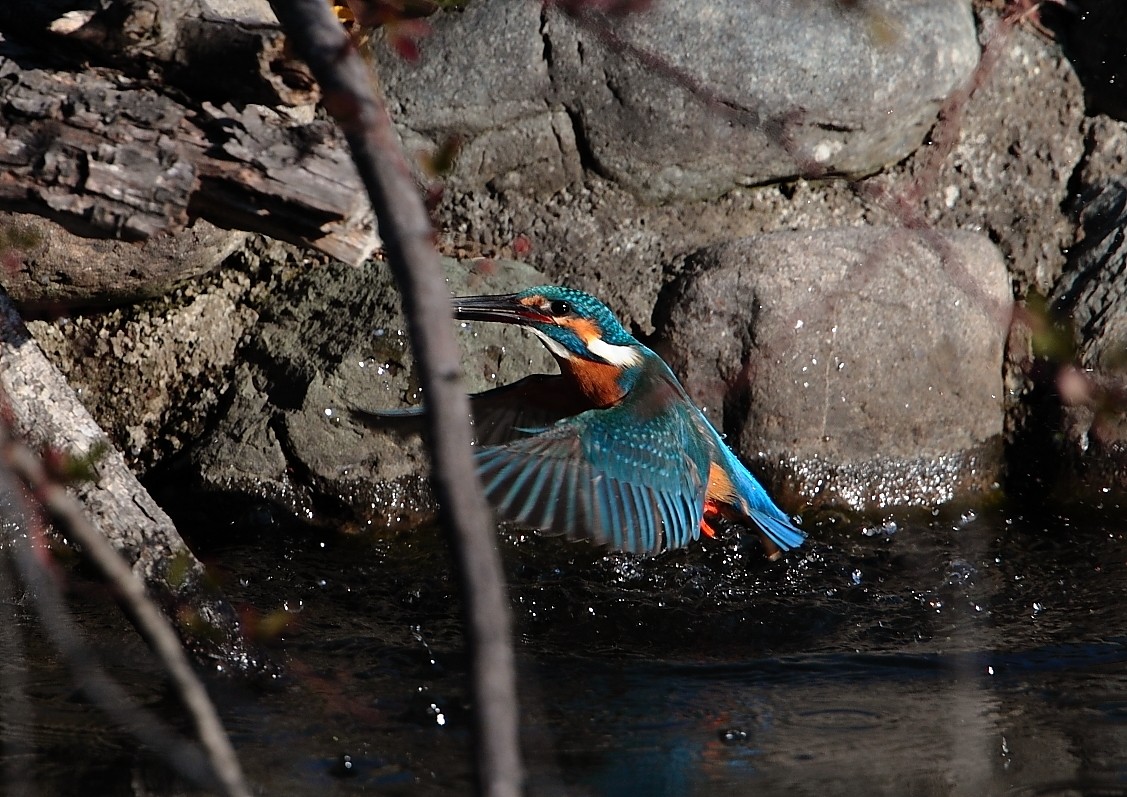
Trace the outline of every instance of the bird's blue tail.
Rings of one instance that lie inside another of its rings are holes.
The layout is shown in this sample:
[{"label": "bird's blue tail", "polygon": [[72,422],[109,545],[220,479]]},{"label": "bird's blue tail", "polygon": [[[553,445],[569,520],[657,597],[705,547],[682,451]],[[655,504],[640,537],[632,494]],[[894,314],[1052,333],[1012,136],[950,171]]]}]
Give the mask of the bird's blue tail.
[{"label": "bird's blue tail", "polygon": [[752,510],[751,517],[774,544],[784,551],[801,546],[807,536],[801,531],[780,511],[781,518],[756,510]]},{"label": "bird's blue tail", "polygon": [[729,462],[729,469],[734,478],[734,484],[748,505],[750,517],[776,546],[785,551],[801,546],[806,536],[781,509],[776,506],[765,490],[755,478],[729,450],[725,449]]}]

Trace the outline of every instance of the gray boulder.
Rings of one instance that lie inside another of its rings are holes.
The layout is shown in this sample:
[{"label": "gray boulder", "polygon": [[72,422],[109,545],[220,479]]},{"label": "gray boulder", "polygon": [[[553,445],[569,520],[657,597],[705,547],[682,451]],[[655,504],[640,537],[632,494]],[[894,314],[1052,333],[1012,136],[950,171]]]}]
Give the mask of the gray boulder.
[{"label": "gray boulder", "polygon": [[462,147],[452,172],[444,177],[451,189],[489,185],[499,190],[520,189],[531,194],[550,193],[579,178],[581,170],[572,124],[562,106],[552,101],[554,94],[542,31],[542,6],[522,0],[496,0],[470,3],[463,9],[434,16],[432,32],[420,43],[421,57],[417,63],[407,62],[377,37],[372,48],[395,121],[408,153],[431,153],[455,137]]},{"label": "gray boulder", "polygon": [[157,235],[144,243],[82,237],[69,232],[56,223],[34,215],[15,213],[0,213],[0,250],[5,256],[5,267],[0,269],[0,286],[23,308],[48,308],[54,312],[76,306],[85,307],[125,304],[165,294],[175,286],[214,270],[246,241],[247,233],[220,229],[202,220],[178,233]]},{"label": "gray boulder", "polygon": [[597,168],[651,201],[716,197],[736,187],[804,175],[866,175],[899,161],[919,146],[947,96],[969,77],[978,61],[978,47],[969,1],[921,3],[910,0],[877,0],[855,5],[825,2],[749,3],[739,0],[703,3],[683,0],[655,3],[651,10],[608,23],[611,35],[637,49],[640,57],[613,43],[605,47],[591,30],[579,30],[558,16],[550,20],[554,83],[572,91],[581,135]]},{"label": "gray boulder", "polygon": [[412,148],[432,149],[451,136],[461,137],[465,147],[451,185],[554,191],[579,175],[580,153],[587,167],[608,176],[647,201],[717,197],[738,186],[804,175],[865,175],[900,160],[918,147],[947,95],[970,76],[979,54],[970,4],[962,0],[928,3],[905,0],[878,0],[855,6],[824,2],[749,3],[732,0],[702,4],[688,0],[664,1],[641,13],[581,27],[563,15],[520,0],[491,0],[433,18],[434,33],[423,42],[421,63],[409,65],[378,44],[375,51],[404,141]]},{"label": "gray boulder", "polygon": [[[239,341],[257,322],[257,313],[246,303],[251,281],[244,272],[223,270],[153,301],[100,314],[63,317],[51,322],[34,320],[27,325],[46,354],[76,390],[87,409],[122,452],[130,466],[142,474],[191,445],[203,432],[209,417],[223,402],[239,357]],[[99,257],[92,259],[104,265],[110,261]]]},{"label": "gray boulder", "polygon": [[899,505],[930,505],[994,487],[1000,471],[1003,422],[1002,356],[1011,312],[1010,282],[1001,256],[988,239],[971,233],[923,233],[896,229],[843,229],[768,234],[703,250],[690,260],[686,273],[667,290],[655,314],[656,348],[682,377],[689,392],[728,432],[735,449],[755,468],[815,505],[870,509]]}]

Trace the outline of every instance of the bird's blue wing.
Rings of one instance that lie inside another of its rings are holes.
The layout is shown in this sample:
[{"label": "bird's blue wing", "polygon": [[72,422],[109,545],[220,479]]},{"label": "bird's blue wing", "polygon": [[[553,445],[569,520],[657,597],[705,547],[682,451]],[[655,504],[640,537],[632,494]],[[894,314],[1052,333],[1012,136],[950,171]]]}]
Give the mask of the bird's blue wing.
[{"label": "bird's blue wing", "polygon": [[[469,396],[475,443],[483,446],[500,444],[527,435],[530,430],[542,430],[564,418],[575,415],[591,407],[570,381],[559,375],[536,374],[504,386]],[[363,424],[373,428],[404,433],[421,433],[424,407],[417,407],[377,411],[353,409],[350,415]]]},{"label": "bird's blue wing", "polygon": [[628,400],[613,408],[589,411],[559,422],[541,433],[503,446],[483,447],[477,456],[485,492],[500,518],[518,525],[588,539],[625,551],[645,554],[684,546],[699,536],[709,464],[708,454],[683,406],[641,408]]}]

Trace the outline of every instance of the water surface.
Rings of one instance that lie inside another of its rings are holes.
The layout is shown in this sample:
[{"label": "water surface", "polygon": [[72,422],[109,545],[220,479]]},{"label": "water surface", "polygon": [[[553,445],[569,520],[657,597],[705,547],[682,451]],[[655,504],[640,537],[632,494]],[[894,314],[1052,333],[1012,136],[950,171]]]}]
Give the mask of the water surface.
[{"label": "water surface", "polygon": [[[982,510],[888,517],[868,524],[826,519],[809,527],[812,543],[777,562],[765,561],[752,541],[728,538],[649,560],[602,553],[586,545],[506,532],[502,542],[516,621],[524,745],[532,794],[605,795],[1082,795],[1127,794],[1127,522],[1115,512],[1087,518]],[[325,535],[197,544],[288,674],[272,687],[213,680],[211,685],[251,780],[263,795],[465,794],[471,781],[457,587],[438,531],[426,529],[389,538]],[[3,663],[5,693],[23,695],[5,708],[3,762],[10,794],[134,794],[139,781],[153,794],[184,794],[184,787],[74,694],[65,669],[37,637],[27,606],[18,603],[13,616],[23,631],[22,659]],[[182,724],[155,664],[97,587],[78,583],[75,606],[110,667],[146,704]]]}]

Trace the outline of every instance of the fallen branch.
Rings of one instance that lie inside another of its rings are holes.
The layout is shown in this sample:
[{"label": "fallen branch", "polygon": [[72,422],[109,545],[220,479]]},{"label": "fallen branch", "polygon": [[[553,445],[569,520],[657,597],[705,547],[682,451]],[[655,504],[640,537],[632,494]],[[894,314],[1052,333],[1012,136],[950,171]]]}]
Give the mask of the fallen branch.
[{"label": "fallen branch", "polygon": [[449,296],[433,243],[434,232],[382,99],[376,92],[374,78],[324,0],[270,0],[276,14],[321,86],[324,105],[342,128],[376,213],[389,264],[397,281],[426,400],[433,479],[440,505],[440,516],[454,550],[462,581],[470,662],[479,793],[493,797],[516,797],[521,791],[522,775],[519,757],[516,688],[510,634],[511,618],[489,509],[483,496],[472,456],[468,398],[462,386],[460,359],[454,336]]},{"label": "fallen branch", "polygon": [[46,54],[0,35],[0,74],[5,89],[0,94],[0,209],[46,216],[79,235],[139,240],[182,229],[197,217],[221,227],[246,230],[315,249],[346,262],[359,263],[371,256],[379,243],[361,185],[331,123],[315,120],[302,124],[280,112],[256,105],[191,103],[173,91],[158,90],[151,82],[109,69],[76,71],[58,68],[54,53]]}]

